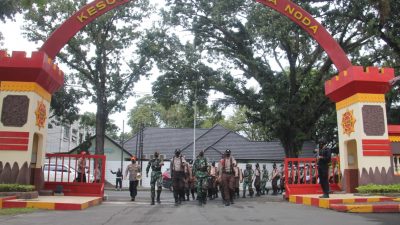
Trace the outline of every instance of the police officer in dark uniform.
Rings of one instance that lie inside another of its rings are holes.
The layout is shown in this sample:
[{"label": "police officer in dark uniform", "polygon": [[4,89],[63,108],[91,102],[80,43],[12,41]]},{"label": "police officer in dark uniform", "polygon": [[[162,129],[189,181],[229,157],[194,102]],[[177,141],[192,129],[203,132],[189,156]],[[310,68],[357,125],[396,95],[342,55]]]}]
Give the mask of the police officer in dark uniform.
[{"label": "police officer in dark uniform", "polygon": [[329,175],[329,164],[331,161],[331,151],[327,144],[327,142],[324,138],[319,141],[319,150],[317,155],[317,159],[318,171],[319,180],[323,193],[323,195],[319,197],[322,198],[329,198],[329,194],[330,190],[329,189],[329,179],[328,181]]}]

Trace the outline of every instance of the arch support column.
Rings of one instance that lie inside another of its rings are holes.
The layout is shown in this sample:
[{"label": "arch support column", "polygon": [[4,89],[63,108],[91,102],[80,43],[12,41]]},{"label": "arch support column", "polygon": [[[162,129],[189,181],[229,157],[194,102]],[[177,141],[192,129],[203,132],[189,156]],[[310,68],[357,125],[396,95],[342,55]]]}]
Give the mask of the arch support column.
[{"label": "arch support column", "polygon": [[336,104],[338,128],[339,148],[341,173],[343,173],[342,186],[346,192],[355,192],[355,188],[361,185],[369,183],[383,184],[389,182],[381,178],[384,172],[385,174],[391,167],[391,149],[388,134],[388,128],[386,114],[386,104],[384,94],[390,89],[389,80],[394,79],[394,70],[391,68],[384,68],[380,69],[375,67],[364,68],[359,66],[352,66],[331,79],[325,82],[325,94]]}]

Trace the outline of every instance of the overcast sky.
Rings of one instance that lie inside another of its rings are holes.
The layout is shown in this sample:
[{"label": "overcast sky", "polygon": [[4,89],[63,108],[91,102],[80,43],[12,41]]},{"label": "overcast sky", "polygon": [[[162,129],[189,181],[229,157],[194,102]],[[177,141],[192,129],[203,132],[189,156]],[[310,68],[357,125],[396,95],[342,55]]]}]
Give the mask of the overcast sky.
[{"label": "overcast sky", "polygon": [[[0,23],[0,31],[3,33],[4,39],[3,41],[4,45],[0,47],[0,49],[6,49],[10,55],[12,51],[26,51],[29,57],[32,51],[36,51],[43,43],[39,43],[29,42],[22,34],[22,20],[23,20],[21,15],[17,15],[14,21],[9,20],[5,23]],[[125,123],[125,132],[129,132],[131,130],[127,125],[127,116],[130,110],[136,105],[136,101],[140,98],[147,94],[151,94],[152,84],[157,78],[158,74],[154,74],[148,78],[142,78],[139,82],[135,84],[134,90],[138,97],[131,97],[127,100],[126,105],[126,110],[120,113],[111,114],[110,117],[120,129],[122,132],[123,123],[123,119]],[[82,114],[87,111],[96,113],[96,108],[95,104],[91,104],[86,100],[85,103],[80,106],[80,113]],[[213,101],[224,96],[221,94],[213,94],[208,100]],[[232,115],[233,108],[229,108],[225,110],[224,109],[223,114],[227,116]],[[60,65],[60,67],[63,71],[67,73],[68,69],[64,65]]]}]

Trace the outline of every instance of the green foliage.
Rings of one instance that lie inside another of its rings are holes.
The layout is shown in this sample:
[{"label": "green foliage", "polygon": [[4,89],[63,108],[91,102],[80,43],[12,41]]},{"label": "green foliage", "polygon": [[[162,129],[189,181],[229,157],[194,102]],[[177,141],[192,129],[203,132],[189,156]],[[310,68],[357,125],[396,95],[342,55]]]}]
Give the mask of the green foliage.
[{"label": "green foliage", "polygon": [[0,184],[0,192],[28,192],[36,190],[34,189],[36,188],[32,185],[28,185],[12,184]]},{"label": "green foliage", "polygon": [[[191,105],[183,102],[171,105],[167,108],[160,103],[157,103],[153,97],[148,95],[138,100],[136,105],[130,112],[128,116],[128,124],[132,129],[132,133],[138,132],[141,122],[146,127],[158,127],[181,128],[193,127],[193,122],[194,111]],[[223,119],[221,113],[215,108],[204,106],[196,112],[197,116],[196,123],[196,127],[210,128]]]},{"label": "green foliage", "polygon": [[[124,104],[127,98],[133,95],[134,84],[143,76],[147,76],[151,66],[146,58],[141,56],[139,49],[133,48],[143,32],[140,27],[144,20],[152,10],[148,0],[140,0],[128,3],[103,15],[88,25],[73,37],[58,55],[57,60],[67,65],[71,71],[67,73],[69,85],[74,89],[77,85],[82,95],[97,105],[96,118],[96,154],[103,154],[104,146],[104,137],[107,126],[107,119],[110,114],[124,110]],[[27,37],[32,41],[45,41],[54,30],[80,8],[88,3],[88,1],[56,0],[48,2],[44,7],[31,8],[25,15],[25,29]]]},{"label": "green foliage", "polygon": [[370,194],[370,193],[374,194],[385,193],[400,193],[400,184],[385,185],[370,184],[366,185],[360,186],[356,188],[359,193],[365,193]]}]

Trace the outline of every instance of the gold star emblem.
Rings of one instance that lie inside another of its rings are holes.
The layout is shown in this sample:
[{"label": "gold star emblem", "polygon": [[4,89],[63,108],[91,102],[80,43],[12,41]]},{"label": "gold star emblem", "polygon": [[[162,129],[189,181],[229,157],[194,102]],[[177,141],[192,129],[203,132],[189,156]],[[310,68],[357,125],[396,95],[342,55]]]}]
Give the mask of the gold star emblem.
[{"label": "gold star emblem", "polygon": [[36,118],[36,127],[37,125],[40,131],[40,128],[44,128],[45,122],[47,117],[46,112],[46,105],[45,105],[43,100],[39,101],[38,100],[38,104],[35,112]]},{"label": "gold star emblem", "polygon": [[349,137],[351,133],[355,132],[355,126],[356,120],[354,117],[353,110],[349,111],[348,108],[345,113],[344,112],[342,116],[342,120],[341,124],[343,129],[343,133],[348,135]]}]

